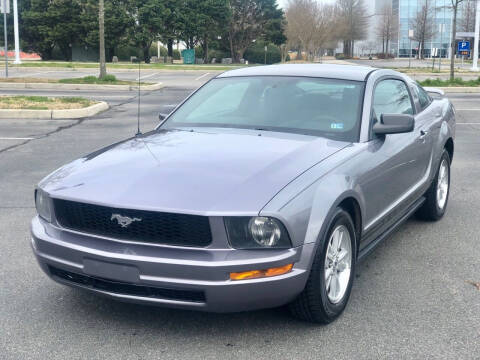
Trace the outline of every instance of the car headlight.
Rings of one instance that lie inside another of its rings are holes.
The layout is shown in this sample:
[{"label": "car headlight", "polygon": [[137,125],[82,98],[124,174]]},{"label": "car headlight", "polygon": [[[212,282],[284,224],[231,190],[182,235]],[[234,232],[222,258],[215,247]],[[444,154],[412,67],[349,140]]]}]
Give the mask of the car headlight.
[{"label": "car headlight", "polygon": [[225,217],[225,223],[229,240],[232,247],[239,249],[268,248],[291,248],[291,242],[286,229],[282,223],[276,219],[269,217],[258,216],[260,217]]},{"label": "car headlight", "polygon": [[35,190],[35,203],[37,212],[40,217],[49,222],[51,222],[51,211],[50,198],[49,198],[47,193],[46,193],[40,189]]}]

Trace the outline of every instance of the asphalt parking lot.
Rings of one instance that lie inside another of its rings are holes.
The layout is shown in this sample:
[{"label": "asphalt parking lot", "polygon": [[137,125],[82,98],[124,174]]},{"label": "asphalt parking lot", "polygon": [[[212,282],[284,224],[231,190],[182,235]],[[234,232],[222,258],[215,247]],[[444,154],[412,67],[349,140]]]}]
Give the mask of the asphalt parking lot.
[{"label": "asphalt parking lot", "polygon": [[[120,303],[59,285],[49,280],[40,270],[30,249],[29,222],[34,215],[33,188],[40,179],[61,165],[109,144],[134,135],[136,128],[137,94],[133,92],[117,92],[111,93],[74,93],[108,101],[112,109],[88,119],[43,121],[25,120],[0,120],[0,359],[217,359],[228,358],[251,359],[366,359],[389,358],[414,359],[480,359],[480,291],[469,282],[480,282],[479,214],[480,210],[480,95],[457,94],[450,96],[457,109],[457,137],[452,169],[452,191],[446,216],[439,223],[427,223],[411,219],[359,266],[350,302],[343,316],[330,326],[319,326],[300,322],[290,317],[284,308],[236,314],[209,314]],[[171,82],[165,89],[142,93],[141,105],[142,130],[151,130],[158,121],[157,113],[179,102],[213,73],[196,80],[203,72],[189,73],[190,78]],[[66,95],[71,93],[43,93],[32,91],[31,94]]]},{"label": "asphalt parking lot", "polygon": [[[115,76],[118,80],[133,81],[140,81],[146,83],[153,83],[162,82],[167,86],[180,87],[178,86],[189,87],[196,87],[217,74],[224,71],[212,70],[206,67],[206,70],[177,70],[155,69],[141,69],[140,73],[135,69],[109,69],[108,73]],[[14,78],[48,78],[52,79],[81,78],[87,76],[98,76],[98,68],[40,68],[14,67],[9,69],[9,77]],[[3,69],[0,69],[0,77],[4,77],[5,73]]]}]

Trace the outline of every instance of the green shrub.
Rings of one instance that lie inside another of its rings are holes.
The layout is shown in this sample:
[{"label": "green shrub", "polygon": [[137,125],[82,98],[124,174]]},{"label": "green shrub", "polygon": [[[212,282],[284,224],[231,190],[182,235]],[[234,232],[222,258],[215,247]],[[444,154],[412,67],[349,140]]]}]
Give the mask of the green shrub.
[{"label": "green shrub", "polygon": [[[264,48],[266,43],[261,42],[257,42],[252,45],[245,51],[244,56],[245,60],[247,60],[251,63],[263,64],[265,61],[265,52]],[[273,44],[267,44],[266,64],[272,64],[277,63],[281,61],[281,53],[280,48]]]},{"label": "green shrub", "polygon": [[138,49],[136,47],[127,45],[125,46],[119,46],[116,50],[116,55],[120,61],[130,61],[130,57],[132,56],[136,56],[138,57],[140,53]]},{"label": "green shrub", "polygon": [[[150,57],[154,56],[158,56],[158,53],[157,44],[155,43],[150,47],[149,52]],[[163,46],[161,46],[160,49],[160,56],[167,56],[168,52],[167,48]]]},{"label": "green shrub", "polygon": [[449,79],[444,80],[440,79],[427,79],[423,81],[420,81],[419,84],[423,86],[438,87],[461,86],[465,86],[476,87],[480,86],[480,77],[476,79],[470,80],[463,80],[462,78],[458,77],[452,81]]},{"label": "green shrub", "polygon": [[202,47],[200,46],[196,46],[195,49],[195,57],[198,58],[204,58],[204,52]]},{"label": "green shrub", "polygon": [[[208,62],[210,63],[213,58],[217,59],[216,60],[216,63],[220,63],[222,58],[225,58],[230,57],[230,53],[227,52],[222,50],[212,48],[208,50]],[[195,49],[195,54],[196,58],[204,58],[204,51],[202,47],[198,45]]]},{"label": "green shrub", "polygon": [[103,79],[101,79],[102,81],[109,82],[113,82],[117,81],[116,77],[114,76],[116,75],[108,74],[106,75],[105,75]]},{"label": "green shrub", "polygon": [[102,79],[101,79],[95,76],[86,76],[82,78],[62,79],[59,80],[60,83],[68,83],[72,84],[79,83],[91,84],[112,83],[117,83],[117,80],[115,76],[110,74],[108,74]]},{"label": "green shrub", "polygon": [[[98,80],[99,79],[95,76],[86,76],[82,78],[82,81],[86,83],[96,83]],[[63,79],[61,80],[66,80],[64,79]]]},{"label": "green shrub", "polygon": [[225,58],[230,57],[230,53],[222,50],[216,49],[209,49],[208,54],[208,62],[210,63],[213,58],[217,59],[216,60],[216,63],[220,63],[222,58]]},{"label": "green shrub", "polygon": [[181,55],[179,50],[175,49],[173,51],[173,59],[175,60],[179,60],[181,59]]}]

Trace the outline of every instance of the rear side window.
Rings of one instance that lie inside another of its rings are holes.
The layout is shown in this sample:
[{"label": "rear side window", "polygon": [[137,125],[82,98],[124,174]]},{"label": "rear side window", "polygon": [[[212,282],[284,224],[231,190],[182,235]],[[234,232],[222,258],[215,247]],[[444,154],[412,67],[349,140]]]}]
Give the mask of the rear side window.
[{"label": "rear side window", "polygon": [[410,96],[405,83],[399,80],[388,79],[379,82],[374,91],[373,109],[377,119],[380,119],[382,114],[413,114],[413,108]]},{"label": "rear side window", "polygon": [[420,105],[422,110],[423,110],[430,105],[431,101],[431,99],[427,92],[420,86],[415,84],[415,87],[417,91]]}]

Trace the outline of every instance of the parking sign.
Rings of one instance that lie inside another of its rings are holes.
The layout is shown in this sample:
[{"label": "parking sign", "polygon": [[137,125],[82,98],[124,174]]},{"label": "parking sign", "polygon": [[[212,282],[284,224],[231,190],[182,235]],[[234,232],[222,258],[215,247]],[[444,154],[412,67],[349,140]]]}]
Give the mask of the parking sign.
[{"label": "parking sign", "polygon": [[463,52],[468,51],[469,53],[470,49],[470,42],[468,41],[459,41],[458,44],[458,52]]},{"label": "parking sign", "polygon": [[0,13],[5,13],[9,14],[10,12],[10,1],[8,0],[0,0]]}]

